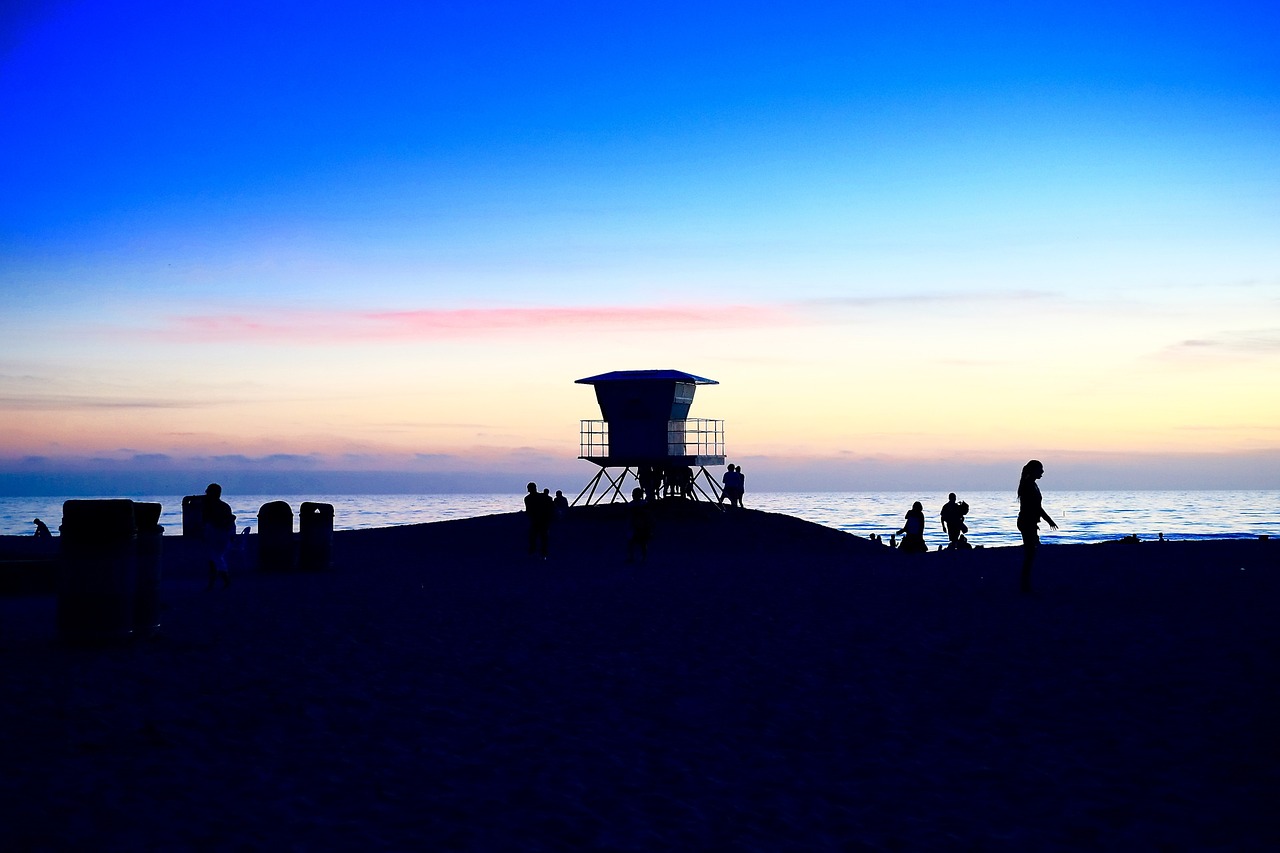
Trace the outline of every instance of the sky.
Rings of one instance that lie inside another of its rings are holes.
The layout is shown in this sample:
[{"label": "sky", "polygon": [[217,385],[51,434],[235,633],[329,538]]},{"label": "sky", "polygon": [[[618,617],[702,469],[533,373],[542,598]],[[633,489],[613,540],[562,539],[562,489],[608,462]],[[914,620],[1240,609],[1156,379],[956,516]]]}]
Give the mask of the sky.
[{"label": "sky", "polygon": [[699,389],[691,416],[724,419],[728,459],[743,464],[750,489],[1012,488],[1026,459],[1044,460],[1047,488],[1280,488],[1280,13],[1273,3],[438,3],[18,2],[0,14],[0,494],[196,488],[216,477],[230,490],[517,491],[532,477],[570,492],[595,470],[579,456],[579,420],[600,417],[590,388],[573,380],[617,369],[678,369],[719,381]]}]

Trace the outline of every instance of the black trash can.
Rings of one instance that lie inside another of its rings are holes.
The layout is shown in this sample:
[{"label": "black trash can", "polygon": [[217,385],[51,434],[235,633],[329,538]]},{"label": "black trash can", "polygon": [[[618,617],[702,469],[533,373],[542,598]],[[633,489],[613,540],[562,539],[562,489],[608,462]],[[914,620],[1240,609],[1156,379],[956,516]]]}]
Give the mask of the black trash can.
[{"label": "black trash can", "polygon": [[333,536],[334,509],[331,504],[312,502],[302,502],[299,512],[299,527],[300,543],[299,568],[303,570],[320,571],[331,567]]},{"label": "black trash can", "polygon": [[292,571],[295,567],[293,524],[293,511],[286,501],[273,501],[262,505],[257,515],[259,568],[263,571]]},{"label": "black trash can", "polygon": [[63,504],[63,520],[60,530],[60,561],[57,615],[58,636],[64,642],[74,645],[98,645],[127,639],[132,635],[136,588],[137,548],[133,500],[68,500]]},{"label": "black trash can", "polygon": [[136,634],[143,637],[154,635],[160,629],[160,585],[162,570],[162,540],[164,528],[158,523],[162,509],[161,503],[134,502],[134,512],[137,541],[136,592],[134,600],[133,624]]},{"label": "black trash can", "polygon": [[182,537],[199,540],[203,538],[203,509],[205,495],[199,495],[185,496],[182,501]]}]

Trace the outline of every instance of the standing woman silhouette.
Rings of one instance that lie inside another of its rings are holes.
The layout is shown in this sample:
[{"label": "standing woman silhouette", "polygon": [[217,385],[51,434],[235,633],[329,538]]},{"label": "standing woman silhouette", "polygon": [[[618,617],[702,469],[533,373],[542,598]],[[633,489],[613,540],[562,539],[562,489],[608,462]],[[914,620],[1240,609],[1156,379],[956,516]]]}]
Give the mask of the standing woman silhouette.
[{"label": "standing woman silhouette", "polygon": [[1023,467],[1017,493],[1020,504],[1017,526],[1023,538],[1023,558],[1021,578],[1021,591],[1028,594],[1031,590],[1031,573],[1039,540],[1038,533],[1038,522],[1042,517],[1053,530],[1058,526],[1042,507],[1042,496],[1036,481],[1043,476],[1044,468],[1041,462],[1033,459]]}]

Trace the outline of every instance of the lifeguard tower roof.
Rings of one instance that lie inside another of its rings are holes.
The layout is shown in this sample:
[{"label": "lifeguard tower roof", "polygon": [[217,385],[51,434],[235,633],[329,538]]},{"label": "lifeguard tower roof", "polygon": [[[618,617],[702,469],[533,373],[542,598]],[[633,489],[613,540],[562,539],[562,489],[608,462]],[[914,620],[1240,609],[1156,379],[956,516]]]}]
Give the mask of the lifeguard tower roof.
[{"label": "lifeguard tower roof", "polygon": [[698,385],[717,385],[717,381],[676,370],[643,370],[615,371],[575,380],[575,384],[587,384],[592,385],[610,382],[665,381],[683,382]]}]

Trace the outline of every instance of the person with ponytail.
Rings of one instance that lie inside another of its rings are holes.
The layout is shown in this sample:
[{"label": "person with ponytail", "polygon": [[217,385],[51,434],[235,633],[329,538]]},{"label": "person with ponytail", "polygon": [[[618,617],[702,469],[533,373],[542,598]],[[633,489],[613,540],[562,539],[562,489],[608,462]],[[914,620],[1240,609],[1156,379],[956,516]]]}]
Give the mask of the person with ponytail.
[{"label": "person with ponytail", "polygon": [[1039,540],[1038,533],[1038,523],[1042,517],[1052,529],[1057,529],[1057,525],[1043,509],[1041,492],[1036,482],[1044,473],[1042,462],[1032,459],[1023,467],[1017,491],[1020,507],[1016,525],[1022,536],[1023,544],[1023,558],[1021,578],[1021,591],[1029,594],[1031,590],[1031,573]]}]

